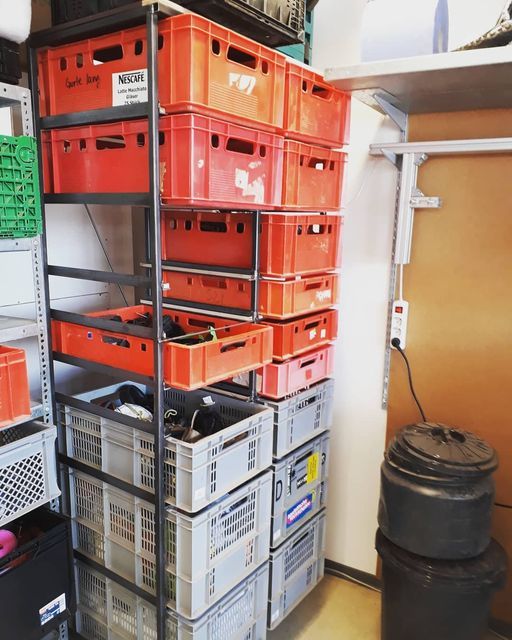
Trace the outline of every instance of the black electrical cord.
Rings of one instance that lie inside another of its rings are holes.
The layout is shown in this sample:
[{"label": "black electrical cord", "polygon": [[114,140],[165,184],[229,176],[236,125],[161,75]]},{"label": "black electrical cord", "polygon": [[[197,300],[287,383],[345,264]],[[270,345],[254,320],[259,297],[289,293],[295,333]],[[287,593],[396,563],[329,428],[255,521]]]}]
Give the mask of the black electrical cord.
[{"label": "black electrical cord", "polygon": [[495,503],[495,506],[501,508],[508,509],[512,509],[512,506],[500,503]]},{"label": "black electrical cord", "polygon": [[413,397],[415,401],[421,415],[423,422],[427,422],[427,419],[417,396],[414,388],[411,369],[410,364],[406,355],[404,351],[401,347],[399,338],[395,338],[391,341],[391,345],[400,353],[404,360],[406,364],[407,370],[410,389]]}]

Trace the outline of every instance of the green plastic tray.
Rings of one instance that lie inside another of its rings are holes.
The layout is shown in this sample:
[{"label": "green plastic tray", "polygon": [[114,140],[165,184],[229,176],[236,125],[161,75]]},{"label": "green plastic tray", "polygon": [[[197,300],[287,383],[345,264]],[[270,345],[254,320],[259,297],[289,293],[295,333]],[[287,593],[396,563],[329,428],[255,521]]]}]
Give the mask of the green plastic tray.
[{"label": "green plastic tray", "polygon": [[41,202],[39,184],[39,176],[36,141],[34,137],[22,136],[18,137],[0,136],[0,238],[19,238],[36,236],[42,232]]}]

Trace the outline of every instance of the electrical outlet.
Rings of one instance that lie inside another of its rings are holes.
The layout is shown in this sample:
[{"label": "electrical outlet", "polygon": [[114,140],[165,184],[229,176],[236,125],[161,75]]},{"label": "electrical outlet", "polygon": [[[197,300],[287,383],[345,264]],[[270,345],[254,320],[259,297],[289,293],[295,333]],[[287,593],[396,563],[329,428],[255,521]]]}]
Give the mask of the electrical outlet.
[{"label": "electrical outlet", "polygon": [[390,342],[397,337],[400,341],[400,346],[403,350],[406,348],[408,315],[409,309],[409,303],[404,300],[395,300],[393,305]]}]

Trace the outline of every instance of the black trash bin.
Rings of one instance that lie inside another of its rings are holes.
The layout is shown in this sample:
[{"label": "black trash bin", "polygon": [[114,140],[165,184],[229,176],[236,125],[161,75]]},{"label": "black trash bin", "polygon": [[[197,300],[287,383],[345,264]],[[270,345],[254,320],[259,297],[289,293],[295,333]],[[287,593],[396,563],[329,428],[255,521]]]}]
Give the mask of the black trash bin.
[{"label": "black trash bin", "polygon": [[17,535],[27,535],[29,539],[10,554],[0,560],[0,640],[39,640],[71,618],[76,608],[75,603],[71,540],[69,519],[43,508],[36,510],[4,527]]},{"label": "black trash bin", "polygon": [[379,529],[376,540],[376,548],[382,560],[382,640],[482,640],[486,635],[491,599],[494,592],[504,587],[506,579],[507,557],[502,547],[494,539],[486,551],[477,558],[457,561],[433,560],[412,554],[391,543]]},{"label": "black trash bin", "polygon": [[379,508],[379,527],[389,540],[412,553],[436,559],[464,559],[478,556],[488,547],[491,536],[491,521],[495,492],[493,473],[498,465],[497,455],[492,447],[472,433],[439,424],[421,423],[410,425],[402,429],[389,445],[381,471],[381,494]]}]

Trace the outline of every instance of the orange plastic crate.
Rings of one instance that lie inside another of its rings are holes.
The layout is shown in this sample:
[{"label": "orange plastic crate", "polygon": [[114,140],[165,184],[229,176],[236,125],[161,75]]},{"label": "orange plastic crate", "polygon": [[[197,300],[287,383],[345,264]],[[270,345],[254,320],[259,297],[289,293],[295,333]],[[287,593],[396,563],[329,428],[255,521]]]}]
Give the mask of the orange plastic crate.
[{"label": "orange plastic crate", "polygon": [[281,399],[329,377],[334,373],[334,345],[328,345],[305,355],[294,358],[281,363],[272,363],[259,370],[257,378],[258,384],[258,391],[262,396],[274,399]]},{"label": "orange plastic crate", "polygon": [[[188,333],[196,333],[214,326],[218,340],[190,346],[171,341],[164,345],[164,380],[169,386],[186,390],[196,389],[220,381],[237,373],[253,370],[272,359],[272,329],[266,326],[248,323],[233,324],[228,321],[203,315],[167,310],[164,315],[168,315]],[[148,376],[153,376],[153,341],[146,339],[59,321],[52,321],[52,330],[54,351]],[[131,307],[87,314],[92,317],[119,315],[124,320],[133,319],[142,313],[151,312],[151,307],[140,305]]]},{"label": "orange plastic crate", "polygon": [[[162,20],[159,24],[159,101],[168,113],[194,111],[273,130],[283,128],[285,79],[285,56],[197,15],[189,14]],[[146,28],[142,26],[42,51],[39,55],[40,93],[41,115],[54,115],[147,101]]]},{"label": "orange plastic crate", "polygon": [[285,136],[292,139],[299,140],[329,147],[341,147],[349,142],[351,100],[349,95],[328,84],[320,75],[311,70],[287,60],[286,77],[285,108]]},{"label": "orange plastic crate", "polygon": [[282,281],[261,279],[260,284],[260,290],[259,294],[261,315],[267,318],[286,319],[326,309],[336,304],[338,300],[338,288],[339,278],[337,274],[325,274],[317,276],[309,276],[302,279]]},{"label": "orange plastic crate", "polygon": [[335,309],[285,322],[277,322],[265,323],[272,327],[274,339],[273,354],[274,360],[282,361],[305,353],[336,340],[338,333],[338,313]]},{"label": "orange plastic crate", "polygon": [[[321,214],[297,215],[278,213],[266,213],[261,217],[260,270],[263,276],[288,277],[323,272],[335,269],[340,266],[341,236],[344,218],[339,214],[328,215]],[[244,214],[183,211],[163,211],[162,219],[163,256],[165,260],[247,269],[251,269],[252,241],[252,218]]]},{"label": "orange plastic crate", "polygon": [[347,157],[345,153],[291,140],[285,140],[284,151],[282,209],[290,211],[310,211],[317,212],[336,211],[340,210],[345,168]]},{"label": "orange plastic crate", "polygon": [[15,422],[31,415],[29,386],[25,353],[23,349],[9,347],[0,345],[0,428],[4,428]]},{"label": "orange plastic crate", "polygon": [[[162,118],[160,122],[160,166],[162,199],[166,203],[179,206],[203,206],[227,208],[266,209],[273,208],[280,202],[282,186],[283,137],[199,115],[181,114]],[[47,159],[43,164],[45,172],[45,191],[50,193],[95,192],[147,192],[149,188],[147,120],[130,121],[54,130],[43,133],[43,148]]]}]

